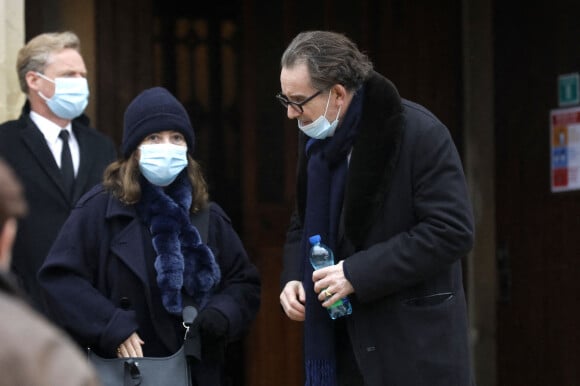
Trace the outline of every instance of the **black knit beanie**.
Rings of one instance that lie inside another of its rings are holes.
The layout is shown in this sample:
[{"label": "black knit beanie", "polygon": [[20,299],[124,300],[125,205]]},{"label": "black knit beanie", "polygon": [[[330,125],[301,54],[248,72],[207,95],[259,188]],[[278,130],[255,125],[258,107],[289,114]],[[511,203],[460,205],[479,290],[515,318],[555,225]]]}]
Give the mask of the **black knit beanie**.
[{"label": "black knit beanie", "polygon": [[193,153],[193,148],[195,135],[187,112],[181,103],[167,90],[161,87],[153,87],[142,92],[130,103],[125,112],[124,119],[124,129],[121,150],[124,158],[128,158],[139,145],[145,137],[153,133],[162,131],[171,130],[178,131],[184,135],[188,148],[189,153]]}]

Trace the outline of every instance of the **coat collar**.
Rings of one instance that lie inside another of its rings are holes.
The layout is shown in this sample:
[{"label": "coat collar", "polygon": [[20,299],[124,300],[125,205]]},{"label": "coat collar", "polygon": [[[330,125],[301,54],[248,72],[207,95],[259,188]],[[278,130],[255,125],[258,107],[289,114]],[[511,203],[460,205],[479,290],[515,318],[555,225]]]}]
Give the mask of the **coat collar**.
[{"label": "coat collar", "polygon": [[[395,86],[388,79],[374,71],[364,85],[364,91],[362,113],[357,137],[351,154],[342,216],[344,228],[344,236],[358,248],[364,243],[365,236],[382,208],[384,196],[390,189],[392,176],[397,163],[404,124],[401,99]],[[305,143],[309,139],[300,131],[299,148],[299,167],[297,187],[297,204],[300,217],[304,218],[306,190],[306,165],[307,161],[304,152]]]},{"label": "coat collar", "polygon": [[344,205],[344,215],[345,235],[356,246],[361,246],[364,241],[364,237],[380,212],[384,202],[384,197],[390,188],[394,170],[396,166],[399,154],[403,127],[403,119],[401,99],[394,85],[387,79],[375,72],[365,84],[364,89],[363,110],[358,135],[351,154]]},{"label": "coat collar", "polygon": [[110,246],[111,250],[147,287],[148,281],[147,267],[144,258],[135,259],[135,256],[139,256],[144,257],[146,252],[144,246],[143,239],[143,232],[146,232],[137,215],[133,205],[126,205],[110,195],[105,214],[105,218],[110,222],[112,229],[112,237]]}]

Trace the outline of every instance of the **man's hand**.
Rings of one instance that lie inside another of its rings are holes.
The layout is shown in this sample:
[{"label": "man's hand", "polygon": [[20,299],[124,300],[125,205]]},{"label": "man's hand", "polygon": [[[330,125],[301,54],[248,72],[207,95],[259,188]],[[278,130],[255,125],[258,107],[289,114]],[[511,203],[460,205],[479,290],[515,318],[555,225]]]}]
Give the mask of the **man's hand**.
[{"label": "man's hand", "polygon": [[280,303],[288,318],[295,321],[305,321],[305,293],[303,285],[300,281],[290,281],[285,286],[280,295]]},{"label": "man's hand", "polygon": [[323,307],[327,308],[339,300],[355,292],[354,289],[350,282],[345,278],[343,267],[343,261],[340,261],[338,264],[320,269],[314,271],[312,277],[314,284],[314,291],[318,294],[318,298],[322,303]]}]

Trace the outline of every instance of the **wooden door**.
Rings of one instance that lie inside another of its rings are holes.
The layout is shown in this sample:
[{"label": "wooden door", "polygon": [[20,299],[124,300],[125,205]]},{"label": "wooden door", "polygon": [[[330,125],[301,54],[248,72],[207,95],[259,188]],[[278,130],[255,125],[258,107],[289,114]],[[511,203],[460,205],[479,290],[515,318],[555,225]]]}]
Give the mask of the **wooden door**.
[{"label": "wooden door", "polygon": [[497,250],[498,284],[497,331],[498,386],[543,386],[548,385],[571,386],[580,384],[580,329],[580,312],[577,306],[580,299],[580,265],[578,261],[580,247],[576,242],[580,228],[580,192],[550,193],[550,163],[549,110],[557,106],[557,74],[580,71],[580,52],[576,49],[580,28],[576,16],[580,10],[580,3],[556,0],[546,3],[495,2],[495,22],[496,154]]}]

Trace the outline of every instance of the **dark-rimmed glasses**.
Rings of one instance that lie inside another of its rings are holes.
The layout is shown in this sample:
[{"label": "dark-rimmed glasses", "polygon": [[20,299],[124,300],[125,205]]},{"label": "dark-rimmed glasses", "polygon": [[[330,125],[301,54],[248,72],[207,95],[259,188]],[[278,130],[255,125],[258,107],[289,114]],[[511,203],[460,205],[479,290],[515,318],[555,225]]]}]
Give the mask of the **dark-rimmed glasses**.
[{"label": "dark-rimmed glasses", "polygon": [[302,106],[323,92],[320,89],[319,91],[300,102],[295,102],[288,99],[288,97],[281,93],[279,93],[275,96],[278,101],[280,102],[283,107],[288,108],[288,106],[290,106],[297,112],[301,114],[304,112]]}]

